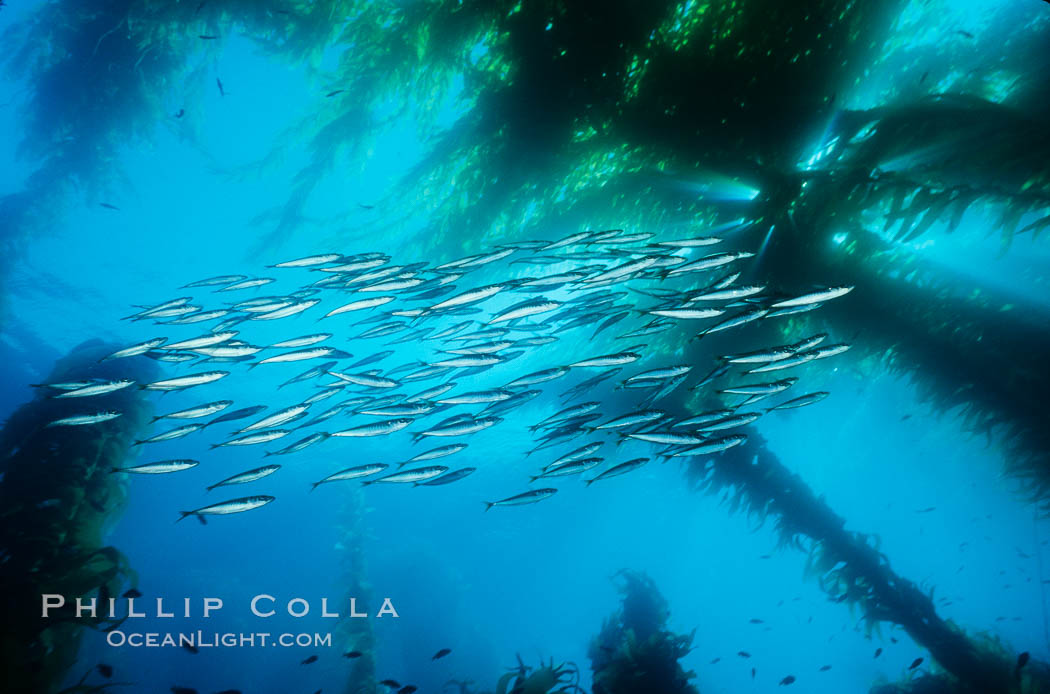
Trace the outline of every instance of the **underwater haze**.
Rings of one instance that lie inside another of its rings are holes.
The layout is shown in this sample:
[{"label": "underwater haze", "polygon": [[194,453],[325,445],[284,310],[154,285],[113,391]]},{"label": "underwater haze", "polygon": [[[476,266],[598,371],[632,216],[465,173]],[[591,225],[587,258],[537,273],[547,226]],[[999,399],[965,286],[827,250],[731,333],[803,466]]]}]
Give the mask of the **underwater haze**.
[{"label": "underwater haze", "polygon": [[[651,2],[271,0],[56,0],[0,4],[0,325],[0,580],[4,692],[503,693],[591,692],[605,694],[1050,692],[1050,519],[1050,291],[1050,134],[1050,4],[1040,1]],[[302,644],[209,646],[216,634],[331,635]],[[116,606],[113,616],[74,614],[77,597]],[[132,646],[128,636],[171,633],[175,644]],[[270,595],[276,615],[260,618],[248,605]],[[43,596],[66,601],[42,618]],[[221,598],[223,607],[204,617],[205,598]]]}]

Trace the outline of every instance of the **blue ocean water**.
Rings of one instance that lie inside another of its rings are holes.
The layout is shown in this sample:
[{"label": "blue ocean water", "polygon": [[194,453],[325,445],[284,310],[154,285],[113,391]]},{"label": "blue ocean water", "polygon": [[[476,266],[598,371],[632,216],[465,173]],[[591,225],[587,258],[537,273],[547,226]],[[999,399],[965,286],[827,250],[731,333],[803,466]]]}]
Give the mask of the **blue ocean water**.
[{"label": "blue ocean water", "polygon": [[[775,691],[788,674],[796,691],[821,692],[865,691],[880,679],[897,682],[926,650],[890,623],[867,635],[859,611],[830,599],[805,572],[805,553],[780,545],[773,523],[731,511],[722,494],[700,494],[685,477],[680,462],[656,458],[659,446],[605,443],[608,461],[653,454],[653,461],[633,473],[586,487],[578,477],[557,479],[558,495],[537,505],[486,510],[484,503],[526,491],[537,469],[586,439],[524,456],[536,443],[528,427],[567,405],[558,395],[581,376],[542,386],[543,395],[504,416],[503,424],[463,439],[470,446],[448,465],[478,467],[474,475],[445,487],[332,483],[311,491],[311,483],[346,466],[404,461],[431,446],[413,443],[409,432],[364,439],[330,439],[293,455],[261,458],[298,436],[261,446],[210,449],[237,428],[231,423],[170,442],[141,445],[126,465],[172,458],[200,459],[200,467],[173,475],[130,476],[128,504],[105,538],[127,555],[146,597],[221,597],[227,606],[210,619],[177,620],[179,628],[235,632],[264,630],[244,608],[253,595],[308,599],[312,612],[299,620],[280,614],[265,622],[265,631],[334,632],[334,621],[320,617],[321,598],[343,613],[349,572],[362,571],[375,597],[391,599],[400,616],[373,620],[377,675],[438,692],[451,680],[474,680],[480,692],[494,690],[499,676],[518,661],[575,663],[590,692],[589,644],[621,602],[614,577],[623,568],[647,573],[670,605],[670,631],[696,635],[682,663],[701,692]],[[379,205],[428,150],[428,135],[415,127],[411,106],[390,105],[392,116],[363,151],[334,152],[331,169],[309,196],[294,232],[273,233],[280,210],[310,153],[294,128],[322,105],[324,84],[310,71],[234,34],[217,53],[188,57],[186,81],[205,86],[156,88],[164,111],[191,110],[184,119],[164,119],[116,144],[106,157],[117,176],[98,187],[75,181],[48,228],[13,241],[3,280],[4,324],[0,332],[1,418],[33,398],[57,359],[89,339],[126,346],[160,335],[181,340],[204,330],[121,320],[138,309],[189,293],[210,308],[227,299],[209,289],[179,289],[195,279],[228,274],[278,277],[274,284],[238,293],[237,299],[295,291],[319,273],[264,267],[314,253],[387,253],[392,263],[443,262],[494,248],[485,230],[463,229],[459,253],[446,241],[439,256],[420,234],[427,212]],[[829,399],[810,407],[767,414],[755,426],[773,453],[846,520],[847,529],[876,535],[895,572],[935,592],[938,614],[972,632],[986,632],[1040,661],[1050,658],[1042,569],[1050,527],[1005,471],[1007,450],[995,435],[973,430],[961,411],[939,409],[900,364],[849,354],[805,368],[805,392],[829,391]],[[165,691],[176,685],[207,692],[233,688],[246,692],[343,691],[348,663],[335,648],[215,648],[192,654],[177,648],[112,648],[103,633],[86,634],[67,685],[97,663],[110,663],[133,692]],[[998,239],[984,232],[990,217],[971,210],[956,232],[915,241],[913,251],[963,284],[995,288],[1045,312],[1046,241],[1019,236],[1000,258]],[[234,373],[216,385],[150,397],[157,415],[221,398],[278,410],[316,393],[317,382],[277,386],[313,364],[215,365]],[[352,337],[368,327],[309,313],[243,328],[245,339],[259,346],[324,329],[336,333],[329,343],[360,358],[383,348],[397,351],[375,369],[433,360],[433,347],[420,340],[388,347]],[[613,329],[596,338],[587,326],[491,371],[453,377],[463,391],[495,387],[515,376],[624,347]],[[0,84],[0,194],[19,192],[40,162],[18,153],[19,105],[33,77],[8,71]],[[278,501],[259,510],[198,523],[192,517],[175,525],[180,513],[242,494],[274,494]],[[276,475],[230,492],[204,488],[237,472],[273,462],[283,466]],[[877,104],[892,76],[879,74],[841,100],[853,109]],[[469,279],[475,285],[536,274],[537,268],[494,263]],[[605,385],[575,402],[595,399],[626,412],[622,394]],[[449,126],[471,108],[452,86],[444,111]],[[36,10],[32,4],[2,8],[0,22],[22,22]],[[170,631],[170,621],[149,616],[133,624],[140,631]],[[320,427],[326,431],[364,422],[344,415]],[[684,347],[646,363],[649,368],[675,363]],[[484,306],[490,314],[524,297],[501,297]],[[578,230],[554,224],[541,238],[556,239]],[[203,369],[160,365],[166,377]],[[365,564],[349,568],[350,546],[358,548]],[[681,232],[653,225],[659,239]],[[343,397],[314,404],[313,416]],[[543,294],[562,301],[572,297],[567,290]],[[406,393],[425,389],[430,381],[405,386]],[[435,662],[430,656],[444,647],[453,652]],[[829,342],[851,342],[832,328]],[[220,75],[227,94],[211,87]],[[938,37],[953,31],[946,17]]]}]

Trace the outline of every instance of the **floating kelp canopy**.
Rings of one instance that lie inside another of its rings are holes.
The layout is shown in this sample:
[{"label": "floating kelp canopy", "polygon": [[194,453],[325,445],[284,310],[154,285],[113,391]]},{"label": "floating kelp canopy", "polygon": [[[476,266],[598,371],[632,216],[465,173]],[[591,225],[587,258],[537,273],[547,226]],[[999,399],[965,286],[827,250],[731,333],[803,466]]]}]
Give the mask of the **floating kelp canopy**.
[{"label": "floating kelp canopy", "polygon": [[[922,263],[911,242],[953,230],[970,210],[989,210],[1005,243],[1017,233],[1037,233],[1050,223],[1050,138],[1042,127],[1050,86],[1041,36],[1050,30],[1050,12],[1004,13],[981,32],[985,44],[1009,32],[1011,52],[990,52],[989,64],[959,75],[950,66],[962,58],[953,43],[910,45],[898,36],[907,3],[830,0],[802,5],[763,0],[743,2],[422,2],[210,0],[206,3],[124,0],[98,7],[69,2],[49,3],[32,21],[11,30],[13,66],[28,76],[30,91],[23,149],[45,161],[27,190],[0,200],[8,244],[52,217],[74,182],[93,191],[106,184],[118,143],[150,135],[172,90],[187,102],[186,118],[194,122],[193,100],[212,83],[200,72],[227,37],[246,36],[275,58],[308,66],[318,85],[318,104],[274,152],[305,147],[308,155],[282,207],[260,215],[264,241],[297,232],[314,189],[346,167],[357,167],[375,135],[407,119],[426,148],[379,208],[398,210],[378,218],[379,227],[419,227],[420,250],[441,256],[528,231],[617,225],[638,228],[699,226],[740,218],[754,229],[756,243],[772,233],[762,270],[779,287],[837,279],[859,286],[885,326],[858,309],[832,318],[832,327],[857,336],[857,346],[912,374],[939,407],[968,406],[975,429],[995,429],[1011,446],[1011,470],[1040,502],[1050,498],[1049,424],[1031,399],[1045,387],[1046,371],[1031,362],[1047,339],[1008,299],[984,291],[952,295],[945,269],[924,267],[918,279],[909,271]],[[846,110],[844,102],[878,68],[904,75],[873,108]]]},{"label": "floating kelp canopy", "polygon": [[698,690],[689,682],[695,675],[684,670],[678,661],[691,651],[692,635],[676,635],[667,629],[670,613],[667,603],[651,579],[643,573],[623,569],[616,577],[622,598],[622,608],[606,621],[588,650],[593,672],[593,694],[696,694]]},{"label": "floating kelp canopy", "polygon": [[[49,692],[56,690],[76,660],[79,641],[85,627],[101,630],[120,621],[105,616],[109,597],[118,598],[125,587],[137,579],[120,550],[104,545],[104,531],[116,520],[125,503],[126,491],[111,468],[122,465],[137,433],[148,424],[150,405],[137,389],[128,388],[92,399],[91,407],[122,412],[121,416],[92,426],[47,426],[55,420],[84,412],[83,401],[51,398],[57,392],[43,386],[35,399],[13,413],[0,433],[0,540],[0,620],[5,626],[0,656],[5,685],[11,691]],[[46,382],[53,383],[93,379],[149,379],[153,369],[148,363],[97,362],[118,347],[93,341],[81,345],[57,363]],[[78,596],[100,603],[96,618],[76,618],[73,600]],[[67,597],[65,607],[51,611],[50,619],[41,619],[41,595],[56,594]]]}]

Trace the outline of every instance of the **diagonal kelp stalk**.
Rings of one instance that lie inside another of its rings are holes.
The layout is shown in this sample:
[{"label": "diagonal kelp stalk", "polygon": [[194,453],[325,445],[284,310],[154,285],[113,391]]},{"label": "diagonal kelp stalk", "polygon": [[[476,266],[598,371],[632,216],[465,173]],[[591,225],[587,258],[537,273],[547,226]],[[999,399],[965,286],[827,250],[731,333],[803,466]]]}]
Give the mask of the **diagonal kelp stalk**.
[{"label": "diagonal kelp stalk", "polygon": [[689,682],[696,674],[684,670],[678,661],[691,650],[692,634],[678,635],[669,631],[667,624],[670,614],[666,601],[648,576],[643,573],[622,570],[617,575],[622,601],[622,608],[605,621],[599,634],[591,643],[589,652],[593,673],[593,694],[697,694],[697,689]]},{"label": "diagonal kelp stalk", "polygon": [[838,515],[797,476],[779,461],[756,431],[748,431],[748,443],[706,460],[689,464],[686,474],[706,493],[731,492],[731,509],[739,509],[760,520],[773,519],[782,545],[808,552],[809,572],[818,577],[819,585],[834,599],[860,608],[870,630],[885,621],[901,626],[919,644],[928,650],[940,666],[953,678],[959,692],[989,692],[1050,691],[1050,680],[1041,676],[1035,684],[1042,689],[1021,689],[1021,681],[1015,677],[1014,660],[1004,649],[994,651],[983,648],[956,625],[938,616],[931,596],[892,570],[888,558],[878,550],[875,537],[846,529],[846,520]]},{"label": "diagonal kelp stalk", "polygon": [[[137,579],[118,549],[104,545],[104,532],[124,507],[125,489],[110,469],[122,464],[137,433],[148,424],[149,405],[139,392],[130,388],[93,399],[93,403],[51,399],[49,389],[42,387],[37,397],[14,412],[0,433],[0,577],[0,622],[4,626],[0,644],[0,666],[7,691],[54,692],[76,660],[80,636],[86,627],[101,630],[120,622],[104,615],[110,597],[118,598],[122,586]],[[52,382],[100,378],[148,378],[152,367],[142,363],[96,363],[97,359],[114,350],[97,341],[80,346],[57,364],[49,378]],[[95,426],[47,427],[48,423],[62,417],[103,410],[121,411],[122,416]],[[101,603],[96,619],[76,619],[72,601],[79,596]],[[68,603],[45,620],[41,616],[41,594],[64,595]]]}]

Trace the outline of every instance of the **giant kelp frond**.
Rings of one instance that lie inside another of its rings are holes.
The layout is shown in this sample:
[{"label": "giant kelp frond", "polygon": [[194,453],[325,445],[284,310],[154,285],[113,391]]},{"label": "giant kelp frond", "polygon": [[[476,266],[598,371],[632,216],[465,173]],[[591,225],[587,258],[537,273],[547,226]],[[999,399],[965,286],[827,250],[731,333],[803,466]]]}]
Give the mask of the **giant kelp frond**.
[{"label": "giant kelp frond", "polygon": [[694,694],[697,690],[688,681],[694,677],[694,673],[684,671],[678,661],[690,652],[693,635],[675,635],[665,627],[669,617],[668,605],[651,579],[643,573],[623,569],[616,576],[622,599],[622,608],[605,622],[599,634],[591,643],[588,655],[592,664],[594,694],[633,694],[639,692],[650,694]]},{"label": "giant kelp frond", "polygon": [[904,243],[924,235],[936,224],[944,224],[949,232],[957,228],[967,210],[977,202],[994,204],[999,214],[998,226],[1006,243],[1017,230],[1037,232],[1050,226],[1050,165],[1045,154],[1050,150],[1050,136],[1037,120],[1015,108],[971,97],[941,96],[910,105],[882,107],[862,112],[843,112],[836,117],[825,146],[805,164],[813,195],[827,195],[819,188],[829,185],[836,197],[863,200],[863,205],[852,214],[827,215],[835,205],[819,206],[805,221],[840,226],[859,223],[857,212],[874,211],[881,214],[885,231]]}]

